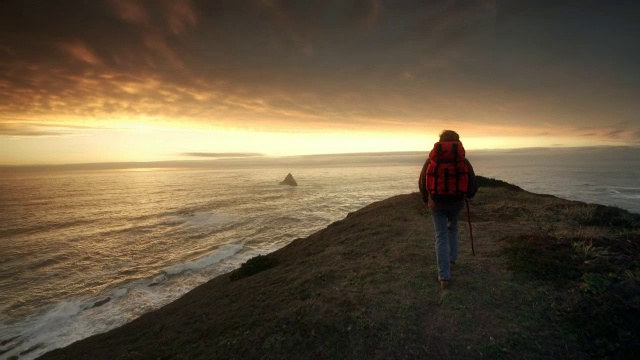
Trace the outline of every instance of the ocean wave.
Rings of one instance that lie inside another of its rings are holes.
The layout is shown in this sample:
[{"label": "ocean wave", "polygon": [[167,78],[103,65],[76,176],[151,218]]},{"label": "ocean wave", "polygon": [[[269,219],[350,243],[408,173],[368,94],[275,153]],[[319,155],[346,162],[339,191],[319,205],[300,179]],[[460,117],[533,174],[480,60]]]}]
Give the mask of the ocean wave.
[{"label": "ocean wave", "polygon": [[58,222],[52,222],[52,221],[41,223],[34,224],[20,227],[16,227],[7,229],[0,229],[0,237],[21,235],[26,234],[39,233],[37,232],[46,233],[51,231],[58,230],[67,229],[72,227],[93,224],[95,220],[72,220],[74,221]]},{"label": "ocean wave", "polygon": [[68,259],[69,257],[63,254],[58,255],[50,256],[43,257],[45,258],[40,258],[36,260],[24,265],[24,269],[29,270],[36,270],[52,266]]},{"label": "ocean wave", "polygon": [[218,213],[211,211],[186,211],[184,212],[176,213],[164,216],[160,222],[161,225],[165,225],[176,226],[185,224],[192,227],[215,227],[227,224],[233,221],[234,217],[230,215]]},{"label": "ocean wave", "polygon": [[640,199],[640,194],[622,194],[615,196],[617,197],[634,200],[636,200]]},{"label": "ocean wave", "polygon": [[219,247],[211,254],[180,264],[173,265],[162,270],[160,274],[150,278],[127,281],[100,294],[90,297],[69,299],[49,305],[40,312],[18,322],[13,323],[7,318],[0,319],[0,360],[20,354],[20,359],[33,359],[48,351],[65,346],[89,336],[107,331],[124,324],[145,313],[172,301],[200,283],[204,282],[221,271],[228,271],[238,266],[241,259],[245,258],[250,252],[241,256],[238,261],[231,261],[225,266],[218,268],[220,263],[231,258],[243,250],[243,244],[227,244]]},{"label": "ocean wave", "polygon": [[616,186],[615,189],[627,190],[634,191],[640,191],[640,187],[634,186]]},{"label": "ocean wave", "polygon": [[163,269],[162,272],[170,276],[182,273],[187,271],[198,270],[214,265],[225,259],[234,255],[243,249],[243,244],[228,244],[221,246],[213,253],[185,263],[174,265]]},{"label": "ocean wave", "polygon": [[[99,321],[91,320],[95,315],[96,310],[110,302],[116,302],[127,294],[127,289],[117,289],[104,296],[94,297],[83,299],[71,299],[50,305],[43,314],[33,316],[20,323],[11,324],[5,323],[0,330],[0,339],[4,339],[0,348],[0,359],[4,356],[8,359],[19,354],[19,359],[24,360],[33,359],[54,348],[53,343],[58,347],[65,346],[90,335],[109,330]],[[125,324],[122,321],[119,325]]]},{"label": "ocean wave", "polygon": [[639,193],[640,188],[634,188],[628,187],[624,188],[622,187],[618,187],[615,189],[606,189],[605,193],[615,198],[624,199],[632,199],[630,200],[640,199],[640,191]]}]

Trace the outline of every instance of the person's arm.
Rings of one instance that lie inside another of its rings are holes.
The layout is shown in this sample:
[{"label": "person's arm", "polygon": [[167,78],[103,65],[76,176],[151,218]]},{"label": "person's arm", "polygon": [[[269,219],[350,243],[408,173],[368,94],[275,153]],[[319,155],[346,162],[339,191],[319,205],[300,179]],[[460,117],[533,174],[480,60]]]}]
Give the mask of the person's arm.
[{"label": "person's arm", "polygon": [[467,198],[473,198],[477,192],[478,189],[477,186],[476,178],[474,170],[470,162],[466,159],[464,160],[466,161],[468,168],[468,186],[467,195],[466,193]]},{"label": "person's arm", "polygon": [[424,164],[420,174],[419,181],[419,189],[421,194],[422,200],[422,201],[426,206],[428,203],[428,192],[426,188],[426,177],[427,167],[429,163],[429,159],[427,159]]}]

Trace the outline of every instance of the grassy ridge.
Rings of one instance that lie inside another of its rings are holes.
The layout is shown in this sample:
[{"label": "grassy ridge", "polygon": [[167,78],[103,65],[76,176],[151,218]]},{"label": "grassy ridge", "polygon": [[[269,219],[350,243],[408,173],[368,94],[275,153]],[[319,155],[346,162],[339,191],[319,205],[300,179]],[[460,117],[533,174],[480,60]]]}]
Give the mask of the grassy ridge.
[{"label": "grassy ridge", "polygon": [[586,353],[597,358],[634,358],[640,351],[640,236],[636,233],[628,233],[609,238],[605,237],[596,238],[586,237],[561,238],[543,234],[514,236],[506,238],[504,251],[510,269],[518,273],[526,275],[534,283],[549,283],[554,285],[552,298],[556,303],[556,309],[566,326],[566,331],[576,336],[581,350]]},{"label": "grassy ridge", "polygon": [[[551,200],[532,199],[524,194],[512,194],[508,199],[517,201],[499,201],[493,204],[493,211],[507,212],[516,222],[532,226],[534,232],[505,237],[502,252],[509,269],[525,277],[531,285],[552,285],[547,300],[559,315],[565,327],[564,331],[576,338],[580,350],[586,355],[598,358],[635,358],[640,351],[640,216],[618,208],[557,199]],[[503,188],[518,192],[521,188],[498,180],[479,177],[479,185],[484,187]]]},{"label": "grassy ridge", "polygon": [[536,195],[498,180],[479,177],[481,188],[471,205],[476,256],[471,256],[466,225],[461,223],[460,256],[454,270],[450,289],[441,290],[437,283],[432,219],[417,193],[402,195],[368,205],[309,237],[295,241],[276,252],[251,259],[240,268],[200,286],[173,303],[107,333],[98,335],[44,355],[44,359],[136,359],[285,358],[298,359],[479,358],[502,359],[631,358],[637,353],[639,341],[639,252],[640,216],[619,209],[569,201],[550,196]]}]

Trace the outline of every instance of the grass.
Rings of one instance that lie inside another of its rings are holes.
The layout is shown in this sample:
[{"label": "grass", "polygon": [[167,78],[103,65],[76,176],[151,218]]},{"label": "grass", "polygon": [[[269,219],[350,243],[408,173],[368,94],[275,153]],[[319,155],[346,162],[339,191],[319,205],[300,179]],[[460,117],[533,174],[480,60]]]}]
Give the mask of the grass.
[{"label": "grass", "polygon": [[481,189],[471,203],[476,256],[471,255],[466,224],[461,225],[460,253],[449,289],[441,290],[436,281],[433,227],[428,210],[422,205],[419,194],[400,195],[368,206],[304,239],[299,239],[271,254],[250,259],[237,270],[198,287],[179,300],[109,333],[99,335],[45,355],[45,359],[75,358],[264,358],[368,359],[461,358],[514,359],[628,358],[639,352],[640,244],[638,216],[613,208],[605,208],[532,194],[499,180],[480,178]]},{"label": "grass", "polygon": [[545,289],[537,294],[547,311],[557,314],[555,319],[538,320],[540,324],[557,322],[560,327],[557,331],[567,342],[574,338],[579,357],[608,358],[635,358],[640,349],[640,216],[618,208],[570,201],[549,196],[542,196],[522,191],[503,192],[498,185],[481,189],[474,204],[480,220],[499,223],[507,219],[528,230],[518,231],[503,238],[499,253],[507,268],[514,273],[520,284],[516,287],[522,289]]},{"label": "grass", "polygon": [[547,235],[532,235],[508,237],[505,241],[504,253],[509,268],[515,272],[524,275],[533,283],[550,284],[554,286],[548,297],[556,299],[561,320],[567,332],[574,335],[577,340],[579,348],[586,354],[595,358],[634,358],[640,350],[640,235],[609,238],[560,238]]},{"label": "grass", "polygon": [[508,238],[505,252],[511,269],[536,281],[554,284],[555,296],[560,298],[561,319],[565,322],[567,331],[576,335],[581,349],[589,355],[598,358],[634,358],[640,350],[640,274],[638,267],[640,260],[640,238],[628,239],[585,239],[581,238],[563,239],[551,238],[544,236],[529,236],[525,238],[520,237]]}]

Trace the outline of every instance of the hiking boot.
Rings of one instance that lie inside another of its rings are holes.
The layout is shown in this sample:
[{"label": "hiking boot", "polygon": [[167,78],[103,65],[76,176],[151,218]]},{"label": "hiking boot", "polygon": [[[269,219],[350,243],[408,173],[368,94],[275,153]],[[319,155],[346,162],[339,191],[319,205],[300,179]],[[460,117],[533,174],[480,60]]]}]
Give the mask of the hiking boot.
[{"label": "hiking boot", "polygon": [[438,279],[439,284],[442,289],[445,289],[449,287],[449,280]]}]

